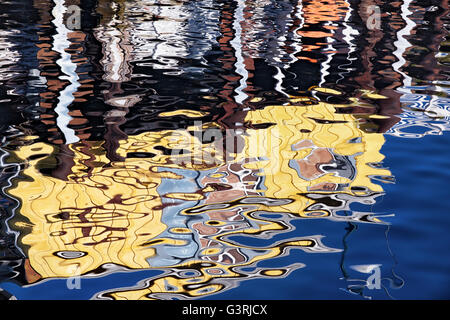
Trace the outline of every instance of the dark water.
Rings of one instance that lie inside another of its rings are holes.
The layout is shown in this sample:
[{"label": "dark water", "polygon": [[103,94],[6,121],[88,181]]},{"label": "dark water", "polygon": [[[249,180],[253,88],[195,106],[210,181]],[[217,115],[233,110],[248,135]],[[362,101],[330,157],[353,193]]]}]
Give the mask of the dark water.
[{"label": "dark water", "polygon": [[449,213],[450,121],[448,37],[448,1],[343,1],[247,0],[155,1],[9,0],[0,4],[0,191],[0,297],[26,299],[450,299]]}]

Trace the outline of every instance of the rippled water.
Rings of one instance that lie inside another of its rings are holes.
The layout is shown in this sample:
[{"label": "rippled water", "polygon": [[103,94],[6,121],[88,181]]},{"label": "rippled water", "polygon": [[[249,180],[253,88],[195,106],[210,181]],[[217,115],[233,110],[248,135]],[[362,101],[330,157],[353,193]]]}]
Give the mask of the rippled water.
[{"label": "rippled water", "polygon": [[450,123],[448,39],[448,1],[380,1],[214,0],[186,1],[114,0],[6,0],[0,5],[0,143],[0,297],[23,299],[448,299],[450,295],[449,202],[448,198]]}]

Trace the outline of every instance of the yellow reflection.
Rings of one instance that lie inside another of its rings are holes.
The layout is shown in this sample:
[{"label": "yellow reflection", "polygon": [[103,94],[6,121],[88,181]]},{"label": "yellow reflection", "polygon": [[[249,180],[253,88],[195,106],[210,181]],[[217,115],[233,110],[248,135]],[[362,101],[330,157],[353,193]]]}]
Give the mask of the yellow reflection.
[{"label": "yellow reflection", "polygon": [[194,110],[181,109],[179,110],[168,112],[163,112],[158,115],[161,117],[171,117],[181,115],[181,116],[185,116],[191,118],[196,118],[204,116],[208,114],[208,112],[202,112]]},{"label": "yellow reflection", "polygon": [[[226,236],[235,235],[258,236],[286,230],[289,223],[283,219],[264,218],[257,212],[284,214],[299,218],[327,218],[331,211],[325,208],[309,209],[320,200],[311,196],[346,194],[348,202],[371,193],[382,193],[382,187],[371,180],[372,176],[390,176],[390,171],[371,165],[384,160],[380,150],[384,142],[383,134],[367,133],[359,129],[359,121],[351,114],[339,113],[340,108],[349,106],[320,103],[304,106],[270,106],[263,109],[248,112],[244,122],[254,124],[271,124],[263,129],[248,129],[242,134],[243,148],[236,153],[231,161],[225,159],[215,143],[202,143],[187,130],[147,132],[121,140],[117,152],[124,160],[112,162],[107,157],[102,142],[81,142],[67,146],[73,163],[66,180],[42,173],[42,169],[56,163],[56,156],[63,151],[47,144],[30,142],[18,148],[11,156],[27,163],[21,177],[8,192],[21,202],[20,213],[29,223],[17,222],[14,227],[23,230],[22,244],[27,247],[31,268],[43,278],[73,276],[73,266],[78,266],[81,274],[95,271],[104,264],[111,263],[133,269],[164,268],[183,270],[193,268],[198,272],[196,276],[184,277],[174,272],[153,279],[142,289],[115,290],[102,296],[118,299],[157,299],[159,294],[179,294],[190,297],[212,294],[224,289],[232,282],[252,277],[274,277],[285,276],[289,269],[269,269],[246,272],[239,269],[286,254],[291,246],[310,252],[337,252],[321,244],[320,238],[314,236],[287,240],[268,247],[251,247],[230,241]],[[200,176],[196,190],[179,192],[161,188],[168,180],[175,184],[188,181],[185,172],[197,172]],[[161,146],[168,150],[185,150],[170,154],[162,151]],[[188,222],[189,215],[196,215],[202,219]],[[34,149],[46,157],[36,159]],[[296,101],[305,101],[306,97],[291,97]],[[203,128],[215,128],[217,124],[206,124]],[[185,225],[171,225],[182,219]],[[194,249],[188,256],[185,252],[193,245]],[[187,208],[176,207],[184,203],[190,204]],[[174,220],[167,218],[177,210]]]}]

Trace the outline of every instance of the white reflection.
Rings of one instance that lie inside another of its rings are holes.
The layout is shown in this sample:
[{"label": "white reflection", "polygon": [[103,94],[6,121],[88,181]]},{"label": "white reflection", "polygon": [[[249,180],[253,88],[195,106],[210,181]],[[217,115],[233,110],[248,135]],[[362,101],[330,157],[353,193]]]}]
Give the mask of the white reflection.
[{"label": "white reflection", "polygon": [[64,4],[64,0],[54,0],[55,6],[51,13],[55,18],[52,22],[56,27],[56,33],[53,37],[53,50],[60,54],[60,58],[55,62],[61,67],[61,71],[66,75],[58,77],[62,80],[67,80],[71,83],[61,91],[58,99],[59,101],[54,111],[58,114],[56,121],[57,125],[63,134],[67,145],[79,141],[79,138],[75,135],[75,131],[67,126],[73,118],[69,114],[68,106],[74,101],[73,93],[75,93],[80,85],[78,76],[76,72],[77,65],[71,61],[71,55],[65,51],[67,50],[71,44],[68,38],[68,33],[72,31],[67,28],[64,23],[64,14],[67,10]]},{"label": "white reflection", "polygon": [[241,104],[248,96],[244,91],[247,87],[247,81],[249,76],[248,72],[245,67],[242,46],[242,26],[241,24],[244,20],[244,16],[245,0],[237,0],[238,5],[234,15],[235,20],[233,21],[234,37],[230,43],[235,51],[236,63],[235,62],[236,73],[241,76],[240,83],[239,87],[234,90],[238,94],[235,98],[236,103]]}]

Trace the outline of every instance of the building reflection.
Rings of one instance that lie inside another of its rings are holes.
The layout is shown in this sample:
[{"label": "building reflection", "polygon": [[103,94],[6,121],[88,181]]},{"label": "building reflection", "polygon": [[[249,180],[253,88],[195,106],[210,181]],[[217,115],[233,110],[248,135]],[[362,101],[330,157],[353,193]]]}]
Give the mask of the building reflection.
[{"label": "building reflection", "polygon": [[[337,252],[321,243],[320,237],[314,235],[286,240],[268,247],[253,247],[231,241],[227,238],[237,234],[266,238],[291,228],[289,220],[303,218],[312,219],[325,218],[374,223],[382,223],[371,213],[357,213],[342,218],[337,212],[346,209],[354,202],[372,205],[377,195],[383,194],[382,187],[370,178],[377,177],[390,177],[389,171],[371,166],[384,158],[379,152],[384,140],[382,134],[367,134],[357,128],[354,116],[335,113],[335,106],[321,103],[307,109],[294,106],[274,106],[249,113],[248,120],[256,123],[268,122],[274,124],[266,129],[247,129],[243,151],[231,162],[224,162],[222,157],[215,158],[213,165],[205,162],[202,155],[218,155],[216,143],[203,144],[186,131],[149,132],[120,141],[117,153],[124,161],[109,161],[101,142],[77,143],[67,146],[73,154],[72,172],[63,180],[44,174],[46,165],[54,163],[55,147],[46,143],[30,141],[13,152],[14,157],[28,164],[7,194],[21,202],[20,213],[12,220],[15,229],[20,230],[29,261],[26,278],[32,280],[72,276],[75,265],[83,276],[96,272],[105,264],[113,264],[131,269],[158,268],[185,270],[197,263],[203,280],[209,284],[203,290],[187,290],[184,285],[191,280],[171,274],[154,281],[157,288],[160,281],[168,281],[172,290],[159,292],[152,286],[144,290],[110,293],[115,297],[144,297],[150,294],[180,294],[185,297],[213,293],[227,288],[227,279],[286,274],[290,269],[265,270],[257,269],[252,275],[237,271],[244,266],[254,266],[258,261],[271,259],[286,253],[290,247],[298,247],[308,252]],[[277,148],[261,142],[288,136]],[[184,152],[174,157],[173,148],[182,148]],[[273,218],[278,214],[286,218],[281,220]],[[32,156],[38,151],[41,157]]]}]

